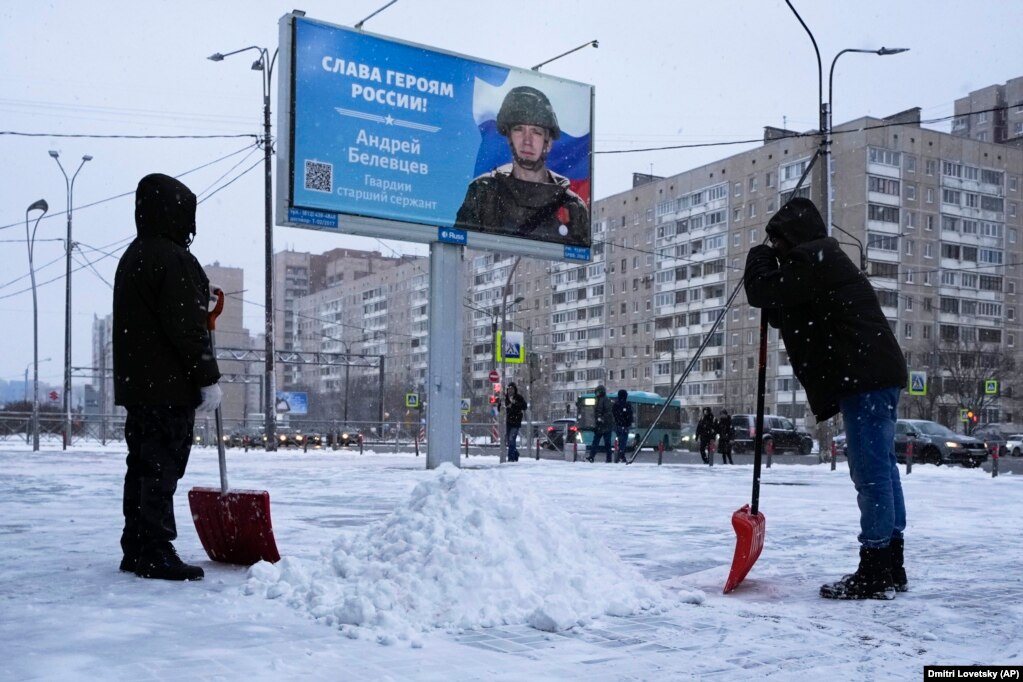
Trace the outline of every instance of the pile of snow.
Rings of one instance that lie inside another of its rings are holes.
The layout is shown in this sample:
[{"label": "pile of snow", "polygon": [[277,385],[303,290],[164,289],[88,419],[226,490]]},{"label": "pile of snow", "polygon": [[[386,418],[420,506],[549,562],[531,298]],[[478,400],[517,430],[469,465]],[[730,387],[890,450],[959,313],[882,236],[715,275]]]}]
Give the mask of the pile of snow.
[{"label": "pile of snow", "polygon": [[466,472],[445,463],[414,488],[409,499],[384,518],[341,538],[316,561],[286,557],[276,564],[261,562],[250,569],[245,592],[283,600],[354,637],[373,636],[384,644],[406,639],[418,647],[420,633],[437,628],[461,630],[524,623],[541,630],[555,632],[586,624],[601,615],[625,616],[648,610],[664,611],[673,601],[703,602],[704,594],[698,591],[667,592],[620,559],[570,515],[548,504],[529,491],[516,490],[499,469]]}]

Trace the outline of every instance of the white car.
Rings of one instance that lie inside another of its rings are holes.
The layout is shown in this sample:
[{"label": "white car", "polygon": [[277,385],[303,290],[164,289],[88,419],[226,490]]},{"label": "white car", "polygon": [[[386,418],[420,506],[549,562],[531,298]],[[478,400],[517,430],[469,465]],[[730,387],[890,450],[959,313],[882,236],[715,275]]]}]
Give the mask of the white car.
[{"label": "white car", "polygon": [[1005,452],[1010,455],[1016,457],[1023,455],[1023,434],[1008,435],[1005,445]]}]

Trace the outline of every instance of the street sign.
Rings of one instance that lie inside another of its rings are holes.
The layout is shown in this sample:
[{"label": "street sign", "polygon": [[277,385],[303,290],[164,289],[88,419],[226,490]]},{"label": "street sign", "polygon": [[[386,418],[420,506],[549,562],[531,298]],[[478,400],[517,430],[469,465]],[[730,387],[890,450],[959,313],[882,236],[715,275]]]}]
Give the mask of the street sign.
[{"label": "street sign", "polygon": [[998,395],[998,380],[985,380],[985,394],[990,395]]},{"label": "street sign", "polygon": [[497,360],[512,364],[519,364],[524,363],[525,355],[525,341],[523,332],[519,332],[509,331],[505,333],[497,331]]},{"label": "street sign", "polygon": [[419,395],[416,393],[406,393],[405,396],[405,404],[407,408],[419,408]]},{"label": "street sign", "polygon": [[926,395],[927,373],[923,371],[910,371],[909,376],[909,388],[908,393],[911,395]]},{"label": "street sign", "polygon": [[969,422],[970,420],[969,414],[970,410],[967,408],[960,408],[960,421],[965,422]]},{"label": "street sign", "polygon": [[471,408],[471,400],[468,398],[461,398],[461,413],[465,414],[469,413]]},{"label": "street sign", "polygon": [[60,397],[58,392],[54,390],[51,390],[48,395],[49,399],[52,401],[57,401]]},{"label": "street sign", "polygon": [[489,376],[490,382],[495,383],[500,380],[500,376],[497,370],[495,369],[490,371]]}]

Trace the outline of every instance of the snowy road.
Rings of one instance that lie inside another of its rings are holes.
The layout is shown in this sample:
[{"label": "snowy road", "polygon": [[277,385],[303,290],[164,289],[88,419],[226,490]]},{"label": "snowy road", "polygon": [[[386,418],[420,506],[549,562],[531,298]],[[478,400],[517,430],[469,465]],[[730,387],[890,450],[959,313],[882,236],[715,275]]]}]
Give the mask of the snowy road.
[{"label": "snowy road", "polygon": [[[777,465],[764,472],[760,506],[768,521],[765,551],[742,586],[730,595],[721,595],[735,543],[730,514],[749,499],[751,467],[689,464],[613,466],[528,459],[498,466],[496,457],[472,457],[446,487],[414,456],[389,454],[228,452],[231,487],[270,490],[276,540],[287,565],[306,575],[304,588],[322,603],[335,590],[351,590],[330,564],[342,544],[348,552],[347,576],[364,565],[391,574],[419,573],[359,532],[381,528],[401,532],[410,510],[458,506],[460,512],[433,524],[447,538],[483,531],[472,555],[448,554],[430,583],[442,586],[447,604],[431,604],[425,591],[411,613],[362,588],[382,616],[373,627],[342,627],[298,597],[268,599],[245,569],[208,562],[190,523],[185,490],[218,483],[215,450],[197,449],[177,495],[180,554],[206,568],[206,581],[182,584],[145,581],[117,571],[123,453],[115,446],[29,452],[22,444],[0,444],[0,678],[12,680],[277,680],[664,680],[807,679],[862,680],[920,680],[924,665],[942,663],[1023,665],[1023,561],[1018,518],[1023,508],[1023,476],[917,464],[904,482],[910,516],[906,552],[911,591],[890,602],[834,603],[817,598],[817,586],[855,569],[855,496],[845,467]],[[538,588],[551,603],[570,603],[577,593],[612,605],[593,615],[566,608],[574,627],[539,630],[519,616]],[[519,590],[489,607],[487,627],[430,627],[432,615],[485,596],[504,583]],[[662,596],[638,610],[626,598],[649,587]],[[473,567],[494,559],[497,583]],[[515,510],[522,499],[531,509]]]}]

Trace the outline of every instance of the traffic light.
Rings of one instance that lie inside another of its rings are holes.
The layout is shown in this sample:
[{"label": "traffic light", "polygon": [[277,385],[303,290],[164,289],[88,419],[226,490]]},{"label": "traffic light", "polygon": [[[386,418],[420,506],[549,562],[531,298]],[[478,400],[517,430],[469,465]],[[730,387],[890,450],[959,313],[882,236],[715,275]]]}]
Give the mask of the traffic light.
[{"label": "traffic light", "polygon": [[489,401],[491,405],[496,405],[498,401],[498,397],[496,394],[492,394],[489,398]]},{"label": "traffic light", "polygon": [[979,420],[979,415],[972,410],[968,410],[967,417],[971,424],[976,424]]}]

